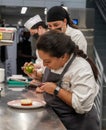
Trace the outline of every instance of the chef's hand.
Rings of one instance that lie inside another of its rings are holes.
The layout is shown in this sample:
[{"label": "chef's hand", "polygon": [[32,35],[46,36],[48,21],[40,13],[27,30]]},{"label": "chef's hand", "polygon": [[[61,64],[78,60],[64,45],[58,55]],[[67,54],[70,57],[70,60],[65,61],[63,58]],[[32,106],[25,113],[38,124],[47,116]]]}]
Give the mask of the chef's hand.
[{"label": "chef's hand", "polygon": [[[30,78],[34,79],[41,80],[42,76],[42,73],[37,71],[38,68],[39,70],[40,66],[36,64],[34,64],[31,62],[28,63],[27,61],[22,68],[22,69],[26,75],[27,74]],[[32,66],[33,67],[32,70],[31,70],[27,67]]]},{"label": "chef's hand", "polygon": [[[39,84],[42,83],[38,80],[33,79],[30,83],[30,84],[35,85],[35,84]],[[40,93],[45,92],[41,89],[39,88],[41,87],[37,87],[35,90],[36,93]]]},{"label": "chef's hand", "polygon": [[54,91],[57,85],[55,83],[51,82],[45,82],[40,88],[41,90],[53,95],[54,93]]},{"label": "chef's hand", "polygon": [[45,91],[39,87],[37,87],[35,91],[37,93],[43,93]]}]

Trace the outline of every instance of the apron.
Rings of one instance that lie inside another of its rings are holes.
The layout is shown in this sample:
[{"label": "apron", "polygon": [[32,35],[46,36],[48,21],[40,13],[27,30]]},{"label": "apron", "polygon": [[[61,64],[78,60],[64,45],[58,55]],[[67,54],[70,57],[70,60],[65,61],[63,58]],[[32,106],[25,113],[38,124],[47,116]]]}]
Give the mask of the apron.
[{"label": "apron", "polygon": [[[45,92],[44,91],[44,96],[45,100],[49,106],[53,107],[52,108],[58,116],[66,128],[68,130],[100,130],[99,123],[99,122],[95,108],[94,106],[88,113],[84,114],[80,114],[76,113],[74,109],[73,108],[69,106],[64,102],[56,96],[54,95],[49,94]],[[45,82],[52,82],[56,83],[60,88],[61,86],[61,82],[64,75],[67,71],[69,67],[75,58],[75,55],[73,55],[73,56],[69,62],[64,69],[62,73],[63,74],[56,74],[50,71],[50,69],[46,68],[45,71],[42,81]]]}]

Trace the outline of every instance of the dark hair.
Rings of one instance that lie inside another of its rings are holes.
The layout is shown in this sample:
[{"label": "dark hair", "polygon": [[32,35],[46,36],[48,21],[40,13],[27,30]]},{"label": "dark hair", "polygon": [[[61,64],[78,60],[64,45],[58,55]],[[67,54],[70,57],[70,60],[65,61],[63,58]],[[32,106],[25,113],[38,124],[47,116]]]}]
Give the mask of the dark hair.
[{"label": "dark hair", "polygon": [[73,43],[71,44],[70,44],[70,40],[71,40],[70,37],[64,34],[65,33],[60,33],[60,31],[56,31],[50,30],[52,31],[49,31],[39,38],[37,42],[37,49],[42,50],[49,53],[50,55],[54,57],[58,57],[58,58],[64,55],[65,53],[70,54],[74,52],[75,45],[73,41],[71,41]]},{"label": "dark hair", "polygon": [[51,56],[56,57],[58,58],[62,56],[66,53],[70,55],[73,53],[77,56],[78,56],[82,57],[88,61],[91,66],[92,69],[94,74],[95,79],[97,80],[98,74],[98,72],[97,68],[91,59],[86,56],[88,55],[84,54],[85,53],[81,50],[78,49],[80,48],[76,45],[75,44],[71,39],[71,37],[67,35],[66,34],[59,31],[53,30],[47,32],[46,33],[39,37],[36,45],[38,50],[43,50],[45,52],[50,54]]},{"label": "dark hair", "polygon": [[43,21],[39,22],[31,27],[31,29],[36,29],[40,26],[41,26],[45,29],[49,28],[48,27],[45,23],[46,22]]},{"label": "dark hair", "polygon": [[47,22],[57,21],[60,20],[64,20],[66,17],[67,21],[67,24],[72,27],[78,29],[78,27],[74,25],[73,21],[71,20],[69,16],[68,11],[67,11],[61,6],[55,6],[51,8],[50,8],[47,13]]}]

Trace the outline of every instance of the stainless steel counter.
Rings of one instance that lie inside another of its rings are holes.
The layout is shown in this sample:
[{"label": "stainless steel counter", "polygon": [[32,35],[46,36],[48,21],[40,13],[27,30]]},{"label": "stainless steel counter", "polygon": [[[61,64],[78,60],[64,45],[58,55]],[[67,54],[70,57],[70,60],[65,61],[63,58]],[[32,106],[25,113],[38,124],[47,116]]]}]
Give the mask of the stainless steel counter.
[{"label": "stainless steel counter", "polygon": [[26,98],[44,99],[43,98],[41,94],[35,94],[35,92],[31,90],[22,89],[24,90],[18,89],[14,89],[14,91],[10,89],[5,85],[3,86],[1,83],[0,86],[1,88],[1,84],[3,89],[1,93],[0,102],[0,130],[66,130],[65,128],[57,116],[50,108],[46,107],[30,109],[24,109],[12,108],[7,105],[7,102],[10,101],[24,98],[28,97]]}]

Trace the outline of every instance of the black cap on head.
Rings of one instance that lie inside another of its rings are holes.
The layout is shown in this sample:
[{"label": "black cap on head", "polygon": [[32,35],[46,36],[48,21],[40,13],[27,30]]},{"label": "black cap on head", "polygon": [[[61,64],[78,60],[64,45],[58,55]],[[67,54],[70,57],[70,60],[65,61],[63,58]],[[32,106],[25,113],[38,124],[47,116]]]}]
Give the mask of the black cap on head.
[{"label": "black cap on head", "polygon": [[[68,12],[61,6],[55,6],[53,7],[52,8],[48,10],[47,15],[47,22],[57,21],[62,20],[64,20],[65,17],[67,20],[67,16]],[[67,14],[66,15],[66,13],[67,13]]]}]

